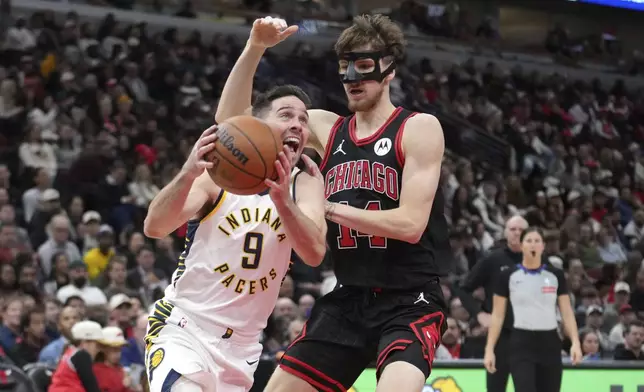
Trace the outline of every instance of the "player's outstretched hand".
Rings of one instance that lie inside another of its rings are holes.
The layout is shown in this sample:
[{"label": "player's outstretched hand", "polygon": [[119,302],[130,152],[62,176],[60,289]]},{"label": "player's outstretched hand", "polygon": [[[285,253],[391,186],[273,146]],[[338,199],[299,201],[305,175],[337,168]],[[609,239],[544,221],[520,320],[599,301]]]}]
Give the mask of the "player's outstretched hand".
[{"label": "player's outstretched hand", "polygon": [[305,169],[306,173],[317,179],[321,181],[323,180],[323,177],[320,171],[318,166],[316,164],[310,157],[305,154],[301,154],[301,158],[305,165]]},{"label": "player's outstretched hand", "polygon": [[288,26],[285,20],[268,16],[254,21],[250,35],[249,41],[251,45],[266,48],[273,47],[293,34],[298,31],[298,26]]},{"label": "player's outstretched hand", "polygon": [[271,198],[276,205],[285,205],[287,201],[291,199],[290,192],[290,183],[292,167],[292,153],[288,146],[283,146],[283,151],[278,154],[278,158],[274,164],[277,175],[278,176],[276,181],[266,178],[265,183],[269,188],[269,194]]},{"label": "player's outstretched hand", "polygon": [[213,167],[213,163],[204,159],[205,156],[215,148],[215,143],[219,137],[216,135],[217,125],[214,125],[203,132],[193,147],[182,169],[185,172],[195,178],[202,174],[204,170]]}]

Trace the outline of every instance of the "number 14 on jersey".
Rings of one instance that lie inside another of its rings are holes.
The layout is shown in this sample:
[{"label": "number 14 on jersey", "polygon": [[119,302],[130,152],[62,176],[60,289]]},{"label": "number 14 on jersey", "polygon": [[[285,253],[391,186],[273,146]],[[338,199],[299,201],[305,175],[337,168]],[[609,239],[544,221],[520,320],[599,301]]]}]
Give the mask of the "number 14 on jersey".
[{"label": "number 14 on jersey", "polygon": [[[339,249],[353,249],[358,247],[358,237],[367,238],[370,248],[383,249],[387,248],[387,238],[385,237],[375,236],[358,232],[342,225],[339,225],[339,235],[337,239]],[[372,201],[367,202],[367,204],[364,209],[373,211],[381,209],[380,201]],[[348,205],[347,201],[341,201],[340,204]]]}]

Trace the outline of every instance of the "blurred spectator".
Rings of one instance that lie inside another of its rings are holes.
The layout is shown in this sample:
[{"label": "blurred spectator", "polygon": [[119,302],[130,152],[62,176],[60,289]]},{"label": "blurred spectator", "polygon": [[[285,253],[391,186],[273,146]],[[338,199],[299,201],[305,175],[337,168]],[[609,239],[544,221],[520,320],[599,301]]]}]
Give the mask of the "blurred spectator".
[{"label": "blurred spectator", "polygon": [[600,347],[599,338],[596,333],[590,330],[586,330],[582,329],[580,332],[580,339],[582,352],[584,360],[596,360],[601,359]]},{"label": "blurred spectator", "polygon": [[108,304],[109,318],[109,325],[118,327],[128,336],[132,335],[132,304],[130,299],[126,294],[119,293],[111,297]]},{"label": "blurred spectator", "polygon": [[100,324],[92,321],[80,321],[71,328],[72,344],[65,351],[57,368],[53,375],[51,383],[48,390],[51,392],[59,392],[82,391],[94,392],[100,390],[98,384],[96,377],[92,368],[92,364],[98,354],[100,349],[99,342],[103,339],[102,330]]},{"label": "blurred spectator", "polygon": [[41,262],[41,268],[45,276],[50,276],[52,269],[52,262],[55,255],[59,252],[64,252],[68,259],[74,261],[81,260],[81,254],[76,244],[70,240],[70,236],[71,224],[68,218],[64,215],[56,215],[50,220],[49,227],[50,234],[49,239],[38,248],[38,252]]},{"label": "blurred spectator", "polygon": [[64,303],[72,297],[80,297],[87,306],[107,305],[107,299],[103,291],[91,284],[88,279],[89,277],[86,264],[81,261],[74,261],[69,266],[69,275],[71,283],[59,289],[57,293],[57,297],[60,302]]},{"label": "blurred spectator", "polygon": [[93,366],[93,370],[101,392],[124,392],[130,390],[133,385],[133,381],[124,371],[121,365],[121,353],[122,349],[127,343],[120,328],[108,326],[102,329],[103,337],[100,342],[100,351]]},{"label": "blurred spectator", "polygon": [[132,336],[127,339],[127,345],[123,347],[121,359],[121,365],[128,367],[133,367],[138,366],[143,367],[145,364],[144,355],[145,357],[144,337],[146,333],[148,321],[148,316],[144,313],[135,317],[135,324],[133,330]]},{"label": "blurred spectator", "polygon": [[147,208],[152,200],[160,190],[152,181],[151,172],[148,166],[144,164],[140,164],[136,168],[133,181],[128,186],[130,194],[135,198],[135,204],[139,207],[147,209]]},{"label": "blurred spectator", "polygon": [[84,255],[83,260],[87,266],[89,278],[92,280],[96,279],[106,268],[109,262],[115,255],[115,249],[113,248],[114,238],[114,233],[112,229],[109,225],[103,224],[105,225],[101,225],[96,235],[97,243],[98,241],[97,247],[90,249]]},{"label": "blurred spectator", "polygon": [[155,254],[152,248],[143,245],[136,253],[136,260],[137,266],[128,272],[127,279],[127,286],[139,292],[146,303],[151,303],[162,297],[163,291],[168,284],[168,280],[162,270],[155,268]]},{"label": "blurred spectator", "polygon": [[602,331],[601,328],[604,322],[603,313],[603,307],[595,305],[590,305],[586,310],[586,319],[584,324],[588,330],[593,332],[598,336],[599,340],[602,350],[607,351],[612,351],[614,347],[609,339],[607,334]]},{"label": "blurred spectator", "polygon": [[43,308],[34,308],[25,313],[22,317],[20,328],[20,336],[17,338],[15,346],[9,355],[17,366],[22,367],[30,363],[34,363],[38,361],[40,351],[44,348],[48,341],[46,334],[45,313]]},{"label": "blurred spectator", "polygon": [[55,295],[58,290],[70,283],[69,272],[69,267],[70,263],[68,255],[65,251],[59,251],[52,256],[51,263],[51,271],[44,284],[44,292],[48,295]]},{"label": "blurred spectator", "polygon": [[624,329],[624,343],[617,346],[615,350],[614,359],[619,360],[644,360],[644,352],[642,352],[642,346],[644,343],[644,322],[637,320],[626,325]]},{"label": "blurred spectator", "polygon": [[18,297],[10,297],[4,301],[4,304],[2,312],[2,326],[0,326],[0,344],[5,353],[9,353],[13,351],[21,332],[21,320],[23,309],[23,305],[22,298]]},{"label": "blurred spectator", "polygon": [[80,321],[80,314],[75,308],[65,305],[59,313],[57,326],[60,333],[60,337],[46,345],[40,352],[38,362],[47,363],[45,364],[53,365],[57,364],[64,351],[65,346],[71,342],[73,338],[71,334],[71,329],[76,323]]},{"label": "blurred spectator", "polygon": [[612,345],[617,346],[620,344],[624,344],[625,328],[628,325],[632,322],[637,320],[636,315],[632,308],[630,304],[625,304],[620,307],[619,314],[619,322],[612,327],[609,334],[609,339]]}]

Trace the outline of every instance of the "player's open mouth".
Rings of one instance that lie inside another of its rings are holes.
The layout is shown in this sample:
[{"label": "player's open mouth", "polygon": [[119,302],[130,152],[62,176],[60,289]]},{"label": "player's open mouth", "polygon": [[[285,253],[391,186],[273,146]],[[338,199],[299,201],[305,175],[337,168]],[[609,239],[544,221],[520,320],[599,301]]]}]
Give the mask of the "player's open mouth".
[{"label": "player's open mouth", "polygon": [[350,88],[349,91],[348,90],[350,96],[356,98],[361,97],[364,93],[364,89],[363,89],[359,87],[352,87],[354,88]]},{"label": "player's open mouth", "polygon": [[283,144],[284,145],[288,147],[290,149],[292,153],[296,153],[297,152],[300,145],[300,141],[297,137],[291,136],[284,139]]}]

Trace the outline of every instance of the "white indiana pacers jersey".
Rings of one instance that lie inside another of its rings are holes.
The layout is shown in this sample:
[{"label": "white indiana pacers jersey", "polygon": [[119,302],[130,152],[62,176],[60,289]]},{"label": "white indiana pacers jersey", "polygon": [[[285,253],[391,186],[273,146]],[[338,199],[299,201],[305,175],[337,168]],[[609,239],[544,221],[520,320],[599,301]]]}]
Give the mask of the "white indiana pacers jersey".
[{"label": "white indiana pacers jersey", "polygon": [[[171,281],[165,292],[165,299],[181,310],[204,330],[208,332],[208,325],[230,328],[237,333],[250,336],[259,335],[265,326],[277,300],[282,280],[288,271],[292,247],[273,202],[268,194],[262,195],[241,196],[222,191],[211,212],[200,221],[189,221],[185,247]],[[292,176],[291,194],[294,198],[294,183],[299,170],[295,169]]]}]

